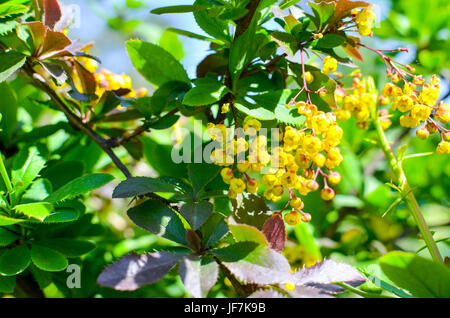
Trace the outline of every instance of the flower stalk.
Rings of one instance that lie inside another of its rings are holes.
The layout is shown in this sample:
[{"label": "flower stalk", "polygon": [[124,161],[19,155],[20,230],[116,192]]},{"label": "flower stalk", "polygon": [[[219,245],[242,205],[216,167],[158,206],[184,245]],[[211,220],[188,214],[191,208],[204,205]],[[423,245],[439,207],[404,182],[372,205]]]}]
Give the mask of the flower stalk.
[{"label": "flower stalk", "polygon": [[[419,205],[409,184],[405,173],[402,167],[402,161],[395,156],[389,144],[389,142],[383,129],[381,119],[378,113],[377,103],[375,102],[372,107],[372,116],[374,125],[375,125],[378,142],[395,177],[395,182],[399,184],[400,195],[404,200],[418,227],[432,258],[437,262],[443,263],[443,259],[437,247],[436,243],[420,209]],[[369,79],[368,84],[373,84],[373,80]],[[376,92],[374,96],[376,102]],[[375,92],[376,90],[371,91]]]}]

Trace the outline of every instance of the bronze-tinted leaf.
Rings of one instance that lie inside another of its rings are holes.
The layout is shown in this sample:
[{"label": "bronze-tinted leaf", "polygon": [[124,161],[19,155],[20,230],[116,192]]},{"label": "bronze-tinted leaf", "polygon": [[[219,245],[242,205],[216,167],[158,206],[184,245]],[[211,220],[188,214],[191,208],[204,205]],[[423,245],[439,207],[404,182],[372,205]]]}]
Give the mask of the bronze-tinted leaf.
[{"label": "bronze-tinted leaf", "polygon": [[167,252],[158,252],[150,254],[132,254],[122,257],[119,261],[108,266],[101,274],[98,278],[97,283],[102,286],[113,288],[122,291],[133,291],[145,285],[154,283],[163,278],[181,258],[182,256]]},{"label": "bronze-tinted leaf", "polygon": [[44,0],[43,4],[44,18],[44,24],[51,29],[53,29],[56,23],[61,19],[62,15],[61,10],[59,4],[57,0]]},{"label": "bronze-tinted leaf", "polygon": [[285,245],[286,239],[286,231],[284,222],[280,214],[275,214],[266,221],[263,227],[262,231],[266,238],[269,243],[270,248],[280,252],[282,251]]}]

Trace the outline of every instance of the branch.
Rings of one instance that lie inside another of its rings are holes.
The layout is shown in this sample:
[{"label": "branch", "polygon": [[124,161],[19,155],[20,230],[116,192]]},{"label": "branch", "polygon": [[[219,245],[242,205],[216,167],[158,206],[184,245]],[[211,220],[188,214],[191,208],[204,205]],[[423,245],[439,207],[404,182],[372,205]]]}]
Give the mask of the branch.
[{"label": "branch", "polygon": [[[145,123],[139,127],[131,134],[130,135],[119,138],[112,138],[104,141],[109,148],[115,148],[123,145],[127,143],[133,139],[141,135],[145,132],[149,130],[148,124],[146,123]],[[168,113],[162,117],[160,118],[163,119],[169,117],[176,114],[179,110],[176,108]]]},{"label": "branch", "polygon": [[[31,79],[35,86],[46,92],[56,105],[66,116],[70,124],[75,128],[83,132],[91,138],[94,142],[98,144],[101,148],[111,159],[127,179],[134,177],[130,171],[113,152],[110,141],[106,140],[99,135],[87,125],[67,107],[64,101],[60,97],[47,83],[40,80],[34,75],[37,75],[30,64],[27,63],[23,68],[25,72]],[[158,200],[170,207],[173,208],[169,201],[153,193],[145,195],[150,198]]]}]

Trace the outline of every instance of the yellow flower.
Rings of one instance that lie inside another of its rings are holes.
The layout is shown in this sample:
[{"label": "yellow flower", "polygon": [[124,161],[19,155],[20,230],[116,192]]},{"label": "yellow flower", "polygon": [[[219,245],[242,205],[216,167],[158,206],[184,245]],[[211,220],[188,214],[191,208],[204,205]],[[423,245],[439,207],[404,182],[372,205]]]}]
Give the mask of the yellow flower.
[{"label": "yellow flower", "polygon": [[324,63],[323,66],[322,70],[324,74],[328,75],[329,73],[334,72],[337,70],[337,60],[332,57],[328,56],[324,58],[323,63]]}]

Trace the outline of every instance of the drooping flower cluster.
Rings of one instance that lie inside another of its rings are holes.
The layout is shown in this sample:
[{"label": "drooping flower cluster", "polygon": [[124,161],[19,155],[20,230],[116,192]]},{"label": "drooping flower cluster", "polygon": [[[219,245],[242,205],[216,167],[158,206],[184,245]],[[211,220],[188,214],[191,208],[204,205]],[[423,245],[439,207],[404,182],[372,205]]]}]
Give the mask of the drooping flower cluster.
[{"label": "drooping flower cluster", "polygon": [[385,104],[392,103],[392,110],[404,113],[400,118],[400,124],[405,127],[410,128],[415,128],[422,126],[416,132],[417,137],[421,139],[425,139],[431,134],[438,132],[442,138],[437,148],[438,154],[446,154],[450,153],[449,130],[442,126],[450,123],[450,106],[441,102],[437,103],[439,96],[439,79],[434,75],[429,83],[425,83],[425,80],[420,76],[415,76],[411,83],[403,77],[401,82],[402,86],[398,85],[399,80],[395,73],[391,78],[392,82],[386,84],[383,89],[380,101]]},{"label": "drooping flower cluster", "polygon": [[[229,184],[228,196],[233,199],[240,193],[246,192],[254,193],[264,189],[264,197],[274,202],[279,202],[284,194],[289,194],[289,201],[281,213],[290,205],[292,210],[284,216],[286,223],[293,225],[297,224],[301,221],[310,222],[311,215],[303,211],[304,205],[302,197],[320,188],[318,180],[319,174],[323,179],[323,188],[320,194],[323,199],[328,201],[334,198],[335,192],[328,184],[335,185],[340,184],[341,178],[339,173],[331,170],[341,165],[343,158],[338,147],[343,136],[343,131],[338,125],[334,114],[321,111],[315,105],[299,101],[295,106],[299,113],[305,116],[306,120],[302,128],[298,129],[287,125],[281,132],[278,128],[271,134],[271,145],[270,150],[268,139],[264,134],[256,135],[261,129],[261,123],[253,117],[247,117],[244,121],[243,130],[250,138],[248,142],[245,138],[235,136],[231,129],[222,124],[209,124],[207,130],[213,140],[218,142],[222,145],[211,153],[211,159],[213,163],[224,167],[221,171],[221,175],[225,183]],[[262,176],[260,181],[249,176],[250,172],[257,172]]]}]

